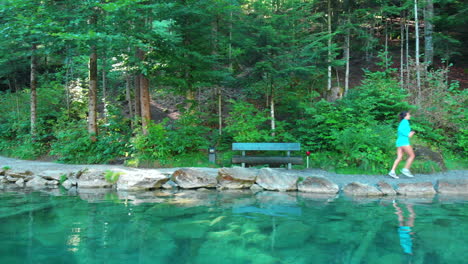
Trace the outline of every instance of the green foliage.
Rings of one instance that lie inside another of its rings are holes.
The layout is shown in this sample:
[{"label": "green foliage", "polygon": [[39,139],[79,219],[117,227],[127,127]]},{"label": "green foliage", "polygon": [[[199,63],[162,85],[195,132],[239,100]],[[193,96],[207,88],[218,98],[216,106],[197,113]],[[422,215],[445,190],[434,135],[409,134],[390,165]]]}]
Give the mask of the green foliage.
[{"label": "green foliage", "polygon": [[253,105],[244,101],[231,101],[232,105],[232,109],[226,121],[225,131],[230,134],[235,142],[268,142],[270,138],[268,127],[266,123],[269,119],[266,111],[259,110]]},{"label": "green foliage", "polygon": [[141,132],[138,133],[131,141],[135,150],[134,157],[143,160],[159,160],[163,162],[166,160],[170,153],[169,141],[167,135],[167,131],[165,127],[161,124],[157,124],[150,122],[147,128],[148,132],[146,135]]},{"label": "green foliage", "polygon": [[67,179],[68,181],[68,176],[66,174],[63,174],[61,175],[60,176],[59,182],[61,186]]},{"label": "green foliage", "polygon": [[191,153],[199,151],[201,149],[208,149],[208,141],[206,137],[209,132],[209,128],[203,125],[202,113],[193,113],[186,113],[180,116],[180,118],[174,121],[174,123],[171,128],[168,132],[168,136],[170,145],[170,149],[171,155],[179,155],[185,153]]},{"label": "green foliage", "polygon": [[466,106],[468,103],[468,90],[460,87],[458,81],[447,82],[447,76],[449,73],[449,68],[439,68],[441,69],[431,70],[426,73],[424,87],[421,95],[420,106],[418,110],[415,114],[415,122],[418,126],[414,128],[418,132],[417,136],[434,145],[450,151],[455,152],[467,158],[468,148],[468,125],[466,121],[468,117],[466,110]]},{"label": "green foliage", "polygon": [[11,170],[11,167],[9,166],[4,166],[3,165],[2,170],[7,171],[7,170]]},{"label": "green foliage", "polygon": [[[395,135],[396,113],[412,108],[404,100],[406,96],[405,91],[399,88],[397,81],[392,78],[388,72],[368,72],[362,85],[352,90],[346,98],[336,102],[329,102],[322,100],[313,104],[301,104],[303,115],[296,123],[295,134],[303,144],[303,148],[314,152],[319,151],[325,154],[319,156],[331,157],[322,159],[318,157],[324,164],[319,166],[331,168],[343,168],[352,167],[381,172],[387,170],[393,158]],[[328,156],[327,152],[336,153]]]},{"label": "green foliage", "polygon": [[230,134],[235,142],[285,142],[294,141],[293,135],[288,131],[286,122],[277,121],[275,131],[272,131],[270,125],[270,120],[267,110],[259,110],[254,105],[244,101],[231,101],[232,105],[232,109],[226,121],[225,131]]},{"label": "green foliage", "polygon": [[122,174],[122,172],[114,172],[110,170],[106,170],[105,173],[104,177],[106,181],[112,184],[116,184],[119,179],[119,178]]},{"label": "green foliage", "polygon": [[54,134],[57,140],[52,143],[51,148],[50,155],[54,155],[58,157],[58,161],[66,163],[81,163],[85,164],[106,163],[113,161],[122,157],[130,151],[128,144],[128,135],[124,134],[116,128],[112,129],[108,127],[108,130],[101,129],[102,133],[96,136],[97,140],[93,141],[86,128],[86,124],[83,122],[76,122],[64,119],[60,121],[56,128],[56,132]]},{"label": "green foliage", "polygon": [[336,168],[345,168],[350,166],[359,168],[365,170],[383,173],[387,171],[393,161],[395,148],[394,143],[395,139],[394,130],[391,125],[379,125],[375,124],[364,128],[356,127],[350,127],[340,131],[336,131],[334,146],[340,155],[340,158],[336,164]]},{"label": "green foliage", "polygon": [[150,122],[147,136],[139,131],[132,141],[134,152],[133,157],[140,160],[130,162],[138,166],[141,162],[145,163],[155,161],[161,166],[173,161],[175,157],[184,154],[197,152],[201,149],[208,149],[208,142],[205,135],[208,133],[208,128],[204,126],[196,113],[187,113],[182,115],[179,119],[174,121],[172,125],[166,125],[167,121],[157,124]]},{"label": "green foliage", "polygon": [[427,174],[439,172],[441,171],[441,168],[440,167],[436,162],[428,160],[418,160],[416,159],[412,165],[411,167],[411,171],[415,173],[422,173]]}]

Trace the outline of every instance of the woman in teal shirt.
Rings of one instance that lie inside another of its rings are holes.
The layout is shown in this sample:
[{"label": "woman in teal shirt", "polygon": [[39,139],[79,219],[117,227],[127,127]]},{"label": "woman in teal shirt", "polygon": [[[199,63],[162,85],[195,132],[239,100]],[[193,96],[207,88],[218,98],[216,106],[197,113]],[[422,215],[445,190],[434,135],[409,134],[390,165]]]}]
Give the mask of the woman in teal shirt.
[{"label": "woman in teal shirt", "polygon": [[398,165],[402,159],[405,152],[409,156],[404,167],[401,171],[405,176],[409,177],[413,177],[413,175],[410,171],[410,168],[415,156],[413,149],[410,144],[410,138],[414,135],[415,131],[411,131],[411,129],[409,121],[411,117],[409,112],[405,111],[405,112],[400,113],[399,118],[400,116],[400,123],[398,127],[396,146],[397,148],[397,157],[390,172],[389,171],[389,176],[393,178],[400,178],[396,175],[395,171]]}]

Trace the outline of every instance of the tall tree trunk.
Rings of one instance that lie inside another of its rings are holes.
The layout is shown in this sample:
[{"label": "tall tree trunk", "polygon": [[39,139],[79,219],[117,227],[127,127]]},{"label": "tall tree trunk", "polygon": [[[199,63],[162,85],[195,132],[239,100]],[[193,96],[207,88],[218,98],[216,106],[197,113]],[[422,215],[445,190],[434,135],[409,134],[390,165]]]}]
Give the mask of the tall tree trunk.
[{"label": "tall tree trunk", "polygon": [[418,10],[418,6],[417,1],[419,0],[414,0],[415,23],[415,59],[416,65],[417,85],[418,92],[417,99],[417,104],[419,105],[421,98],[421,86],[420,67],[419,69],[420,64],[419,59],[420,61],[419,46],[419,31]]},{"label": "tall tree trunk", "polygon": [[385,20],[385,24],[384,22],[385,28],[385,47],[384,51],[385,55],[385,69],[388,70],[389,63],[388,52],[388,25],[386,17]]},{"label": "tall tree trunk", "polygon": [[[126,99],[128,103],[128,106],[129,116],[131,120],[133,117],[133,111],[131,93],[131,87],[130,82],[131,80],[129,71],[127,71],[126,74]],[[133,122],[132,120],[131,126],[133,129]]]},{"label": "tall tree trunk", "polygon": [[328,56],[327,60],[328,66],[327,85],[327,90],[330,91],[332,86],[332,73],[331,58],[332,40],[332,36],[331,13],[331,0],[328,0],[328,35],[329,33],[328,42]]},{"label": "tall tree trunk", "polygon": [[434,53],[433,46],[433,22],[434,10],[433,1],[431,0],[426,0],[426,5],[424,14],[425,36],[425,62],[426,66],[430,66],[433,62]]},{"label": "tall tree trunk", "polygon": [[404,26],[403,11],[400,16],[400,85],[403,89],[404,85],[404,44],[405,36],[404,38],[405,33]]},{"label": "tall tree trunk", "polygon": [[149,80],[143,73],[141,76],[140,82],[141,92],[140,90],[141,98],[141,106],[142,124],[142,128],[143,134],[147,135],[148,133],[148,127],[151,121],[150,100],[149,84]]},{"label": "tall tree trunk", "polygon": [[219,135],[222,135],[223,125],[222,107],[222,91],[221,87],[218,86],[217,88],[218,92],[217,91],[218,97],[218,119],[219,131]]},{"label": "tall tree trunk", "polygon": [[[348,27],[346,31],[345,46],[345,57],[346,62],[345,77],[345,88],[344,95],[347,95],[349,89],[350,61],[350,28]],[[350,24],[350,19],[348,16],[348,24]]]},{"label": "tall tree trunk", "polygon": [[141,96],[140,92],[141,90],[140,86],[141,74],[136,74],[134,80],[134,87],[135,99],[134,97],[135,103],[135,116],[139,118],[141,118]]},{"label": "tall tree trunk", "polygon": [[[229,59],[229,71],[231,72],[233,71],[232,56],[232,40],[233,22],[233,13],[231,9],[230,13],[229,30],[229,49],[228,53]],[[232,8],[232,7],[233,6],[229,7]]]},{"label": "tall tree trunk", "polygon": [[69,118],[70,116],[70,86],[69,88],[70,79],[72,79],[72,58],[68,55],[68,51],[69,47],[67,47],[66,67],[65,81],[66,97],[67,115]]},{"label": "tall tree trunk", "polygon": [[[145,74],[140,73],[137,78],[139,78],[139,95],[138,101],[140,102],[141,112],[142,130],[143,134],[148,135],[148,127],[151,120],[150,98],[149,85],[149,80]],[[144,51],[138,48],[137,52],[137,56],[141,63],[145,60]]]},{"label": "tall tree trunk", "polygon": [[30,133],[34,141],[36,134],[37,112],[37,60],[36,53],[37,49],[37,45],[36,44],[32,44],[31,50],[30,81],[30,101]]},{"label": "tall tree trunk", "polygon": [[410,75],[409,62],[409,26],[406,22],[405,26],[406,34],[405,42],[406,46],[406,55],[405,53],[406,61],[406,87],[409,88]]},{"label": "tall tree trunk", "polygon": [[103,61],[102,74],[102,88],[103,96],[102,100],[104,108],[104,119],[107,124],[108,111],[107,106],[108,108],[107,101],[107,67],[106,60],[107,62],[106,54],[104,54],[102,61]]},{"label": "tall tree trunk", "polygon": [[[137,73],[135,76],[135,85],[134,89],[135,95],[135,113],[136,117],[140,118],[142,116],[141,105],[141,82],[140,84],[141,78],[141,73]],[[137,49],[135,53],[135,57],[138,58],[139,61],[143,61],[143,51],[138,48]]]},{"label": "tall tree trunk", "polygon": [[[218,49],[219,49],[218,45],[219,41],[218,37],[219,25],[219,18],[220,17],[216,16],[212,23],[212,54],[214,58],[218,58]],[[214,90],[215,95],[217,96],[218,112],[218,134],[222,136],[222,90],[220,86],[221,85],[215,85]],[[220,68],[216,65],[214,65],[213,70],[216,71]],[[231,67],[231,62],[229,57],[229,61],[230,65],[229,67]],[[230,56],[231,51],[229,49],[229,56]]]},{"label": "tall tree trunk", "polygon": [[97,71],[98,73],[97,64],[97,53],[96,46],[92,45],[91,48],[91,53],[89,59],[89,88],[88,95],[89,99],[88,110],[88,132],[90,133],[92,142],[97,140],[96,136],[98,132],[97,125],[97,80],[98,76]]},{"label": "tall tree trunk", "polygon": [[270,108],[271,127],[271,134],[273,137],[276,135],[276,131],[275,112],[275,93],[274,89],[273,80],[271,80],[270,88],[271,88]]}]

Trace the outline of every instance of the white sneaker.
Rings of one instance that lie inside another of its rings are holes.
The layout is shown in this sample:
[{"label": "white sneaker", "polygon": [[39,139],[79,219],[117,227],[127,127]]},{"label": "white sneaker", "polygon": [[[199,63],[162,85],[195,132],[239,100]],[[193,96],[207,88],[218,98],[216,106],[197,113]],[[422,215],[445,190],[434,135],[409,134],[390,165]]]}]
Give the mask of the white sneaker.
[{"label": "white sneaker", "polygon": [[404,168],[401,170],[402,174],[403,174],[407,177],[411,178],[415,176],[410,172],[411,171],[405,168]]},{"label": "white sneaker", "polygon": [[389,176],[395,179],[399,179],[399,178],[394,171],[390,171],[388,174]]}]

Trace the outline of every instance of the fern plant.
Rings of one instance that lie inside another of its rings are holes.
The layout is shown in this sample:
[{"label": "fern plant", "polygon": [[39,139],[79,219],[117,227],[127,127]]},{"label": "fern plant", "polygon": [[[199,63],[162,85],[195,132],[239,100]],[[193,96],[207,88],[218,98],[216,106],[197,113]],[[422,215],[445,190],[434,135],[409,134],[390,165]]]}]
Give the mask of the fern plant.
[{"label": "fern plant", "polygon": [[122,174],[122,172],[114,172],[110,170],[106,170],[105,173],[104,177],[106,181],[112,184],[116,184],[119,179],[119,178]]}]

